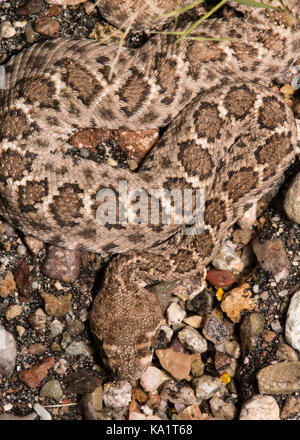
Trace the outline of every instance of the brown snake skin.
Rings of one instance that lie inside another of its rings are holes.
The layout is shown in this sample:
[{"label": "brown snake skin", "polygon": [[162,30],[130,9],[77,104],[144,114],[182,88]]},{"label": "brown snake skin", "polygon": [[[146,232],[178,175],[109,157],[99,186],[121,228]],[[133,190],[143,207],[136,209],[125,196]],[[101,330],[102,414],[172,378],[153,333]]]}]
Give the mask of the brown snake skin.
[{"label": "brown snake skin", "polygon": [[[187,289],[193,280],[205,277],[205,267],[212,259],[233,223],[277,181],[295,157],[296,129],[292,112],[282,99],[265,87],[269,80],[284,72],[300,55],[300,24],[293,21],[293,33],[288,26],[285,12],[247,11],[247,7],[240,7],[244,16],[210,20],[193,33],[202,36],[231,37],[232,41],[206,41],[186,40],[174,46],[172,36],[155,36],[137,50],[123,48],[112,79],[108,82],[108,74],[118,49],[115,45],[104,46],[93,40],[54,40],[35,45],[11,59],[5,66],[7,89],[0,93],[0,214],[15,227],[45,242],[68,248],[98,252],[105,256],[117,254],[108,265],[101,289],[93,304],[90,317],[92,331],[102,343],[106,362],[120,378],[138,378],[152,359],[153,344],[161,322],[161,311],[155,296],[144,286],[160,281],[181,281]],[[120,181],[127,181],[128,190],[142,188],[148,193],[154,188],[202,189],[205,196],[204,231],[199,235],[185,235],[182,225],[168,224],[122,224],[117,216],[115,224],[101,225],[95,215],[101,203],[97,198],[98,190],[109,189],[117,196]],[[164,126],[168,128],[136,173],[72,155],[68,141],[78,129],[92,127],[137,130]],[[110,19],[118,2],[102,0],[104,15]],[[300,17],[299,0],[284,0],[291,13]],[[134,3],[130,0],[122,2],[122,14],[129,13]],[[163,9],[174,3],[164,0]],[[134,2],[135,6],[144,4],[141,0]],[[272,0],[272,5],[280,5],[279,1]]]}]

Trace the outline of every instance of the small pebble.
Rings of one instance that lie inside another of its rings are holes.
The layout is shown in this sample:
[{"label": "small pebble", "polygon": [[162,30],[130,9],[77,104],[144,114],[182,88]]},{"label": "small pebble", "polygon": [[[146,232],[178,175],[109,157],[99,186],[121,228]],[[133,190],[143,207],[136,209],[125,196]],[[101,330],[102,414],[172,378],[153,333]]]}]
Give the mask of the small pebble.
[{"label": "small pebble", "polygon": [[244,266],[240,258],[239,257],[231,247],[225,244],[224,244],[218,252],[215,257],[212,261],[212,263],[215,268],[215,269],[229,271],[235,271],[240,272],[243,270]]},{"label": "small pebble", "polygon": [[193,327],[187,326],[185,328],[178,333],[178,338],[180,342],[193,352],[196,353],[202,353],[206,351],[207,349],[207,342],[203,336],[195,329]]},{"label": "small pebble", "polygon": [[276,283],[283,279],[287,278],[290,268],[289,261],[286,252],[284,244],[281,239],[269,240],[261,244],[256,238],[252,244],[253,250],[259,262],[264,270],[271,272],[275,279]]},{"label": "small pebble", "polygon": [[270,394],[279,395],[288,394],[300,391],[300,362],[295,362],[292,361],[288,362],[282,362],[272,365],[270,365],[258,371],[257,376],[259,391],[262,394]]},{"label": "small pebble", "polygon": [[58,402],[63,398],[64,394],[61,386],[59,382],[59,381],[54,379],[47,382],[43,385],[40,391],[40,396],[43,397],[50,398],[55,400]]},{"label": "small pebble", "polygon": [[44,334],[46,329],[46,326],[47,316],[41,308],[39,308],[29,317],[29,321],[32,326],[34,330],[37,334]]},{"label": "small pebble", "polygon": [[50,323],[50,327],[51,337],[54,338],[60,334],[61,334],[64,328],[64,324],[57,319],[55,319]]},{"label": "small pebble", "polygon": [[0,281],[0,297],[4,298],[4,299],[8,297],[13,292],[16,287],[16,285],[13,273],[10,271],[8,271],[5,277],[1,280]]},{"label": "small pebble", "polygon": [[83,341],[74,341],[66,348],[66,352],[71,355],[76,356],[82,355],[88,357],[92,355],[92,349]]},{"label": "small pebble", "polygon": [[7,378],[11,376],[14,370],[15,366],[17,353],[16,342],[12,334],[6,330],[3,326],[0,325],[0,376],[7,377]]},{"label": "small pebble", "polygon": [[191,367],[192,361],[198,357],[194,354],[192,355],[185,353],[177,352],[169,348],[167,349],[159,349],[155,352],[160,362],[161,366],[177,380],[188,379]]},{"label": "small pebble", "polygon": [[272,396],[264,395],[256,395],[245,403],[243,405],[241,409],[239,420],[280,420],[279,413],[280,415],[280,410],[278,405],[276,401]]},{"label": "small pebble", "polygon": [[242,344],[242,346],[247,347],[251,350],[255,348],[257,342],[257,338],[262,334],[264,326],[264,319],[262,315],[256,312],[254,312],[246,315],[243,320],[240,326],[240,337]]},{"label": "small pebble", "polygon": [[230,318],[232,322],[236,323],[240,322],[241,318],[241,314],[245,309],[250,311],[254,309],[256,305],[256,301],[251,297],[252,294],[248,283],[244,283],[244,284],[236,288],[229,291],[223,298],[221,304],[221,308],[224,313]]},{"label": "small pebble", "polygon": [[155,392],[159,387],[162,383],[169,379],[169,376],[161,370],[153,366],[149,366],[146,370],[142,375],[140,379],[140,383],[145,392]]},{"label": "small pebble", "polygon": [[39,293],[43,299],[45,303],[45,310],[47,314],[48,315],[57,317],[61,317],[65,315],[70,311],[71,307],[71,303],[72,295],[71,293],[66,295],[60,296],[58,296],[58,297],[53,294],[49,294],[44,292]]},{"label": "small pebble", "polygon": [[277,345],[276,352],[276,357],[281,360],[293,361],[297,361],[298,360],[298,356],[296,352],[288,345],[284,343],[280,343]]},{"label": "small pebble", "polygon": [[232,284],[236,281],[231,271],[225,270],[211,270],[209,271],[208,271],[206,279],[215,287],[221,287],[221,288],[230,286]]},{"label": "small pebble", "polygon": [[42,421],[43,420],[52,420],[52,416],[51,415],[43,406],[38,403],[35,403],[33,407],[34,411],[38,414]]},{"label": "small pebble", "polygon": [[183,386],[178,382],[174,380],[169,380],[164,383],[160,394],[162,399],[166,400],[174,404],[180,403],[186,406],[194,404],[196,401],[196,397],[194,391],[191,387],[187,386]]},{"label": "small pebble", "polygon": [[231,402],[226,402],[218,397],[215,396],[211,398],[209,402],[211,411],[214,417],[217,417],[218,419],[225,420],[231,420],[235,419],[237,413],[237,409],[233,403]]},{"label": "small pebble", "polygon": [[285,325],[285,337],[287,342],[296,350],[300,351],[300,291],[297,291],[291,298],[287,314]]},{"label": "small pebble", "polygon": [[222,313],[216,310],[212,310],[214,311],[208,315],[205,321],[205,324],[203,328],[202,332],[206,339],[210,340],[215,344],[219,344],[227,340],[231,337],[233,329],[232,325],[223,317]]},{"label": "small pebble", "polygon": [[15,318],[21,314],[22,312],[22,306],[18,305],[12,305],[8,307],[5,313],[6,318],[7,320],[11,320]]},{"label": "small pebble", "polygon": [[80,251],[74,250],[70,250],[59,247],[53,246],[49,246],[47,249],[47,253],[46,258],[41,267],[42,273],[52,279],[63,281],[69,283],[74,282],[78,277],[80,273],[81,255]]},{"label": "small pebble", "polygon": [[113,408],[118,408],[127,407],[131,400],[131,395],[132,387],[129,381],[119,381],[114,383],[112,382],[107,383],[104,385],[103,396],[103,400],[106,406]]},{"label": "small pebble", "polygon": [[193,383],[194,385],[197,398],[207,400],[214,396],[221,397],[224,393],[226,388],[220,378],[207,375],[202,375],[201,377],[193,379]]},{"label": "small pebble", "polygon": [[15,29],[10,22],[6,21],[2,23],[0,27],[0,36],[3,38],[8,39],[13,37],[16,35],[16,31]]},{"label": "small pebble", "polygon": [[21,381],[31,388],[36,388],[40,383],[47,375],[50,368],[54,366],[54,356],[49,356],[51,357],[44,358],[42,362],[31,367],[30,369],[22,371],[18,376]]},{"label": "small pebble", "polygon": [[183,319],[185,318],[186,314],[185,310],[182,309],[179,304],[178,304],[174,302],[168,307],[167,312],[168,323],[170,326],[175,325],[182,322]]}]

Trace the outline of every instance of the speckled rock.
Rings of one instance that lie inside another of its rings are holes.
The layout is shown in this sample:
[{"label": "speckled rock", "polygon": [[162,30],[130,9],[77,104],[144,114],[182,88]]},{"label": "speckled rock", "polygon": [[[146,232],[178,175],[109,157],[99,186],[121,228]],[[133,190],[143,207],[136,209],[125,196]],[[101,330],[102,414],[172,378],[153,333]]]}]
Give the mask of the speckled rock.
[{"label": "speckled rock", "polygon": [[112,382],[107,383],[104,385],[103,396],[103,400],[106,406],[113,408],[118,408],[127,407],[131,400],[131,395],[132,387],[129,381],[119,381],[114,383]]},{"label": "speckled rock", "polygon": [[71,304],[72,294],[68,294],[63,296],[56,296],[52,294],[41,292],[40,294],[43,299],[45,303],[45,310],[47,314],[48,315],[57,317],[61,317],[65,315],[69,312],[71,308]]},{"label": "speckled rock", "polygon": [[300,291],[297,291],[291,298],[287,314],[285,325],[285,337],[287,342],[296,350],[300,351]]},{"label": "speckled rock", "polygon": [[292,395],[287,398],[283,407],[280,415],[282,420],[283,419],[291,419],[300,420],[300,396],[294,396]]},{"label": "speckled rock", "polygon": [[0,376],[6,377],[10,377],[14,370],[16,359],[17,353],[16,342],[12,334],[6,330],[3,326],[0,326]]},{"label": "speckled rock", "polygon": [[281,362],[276,364],[268,366],[258,371],[257,376],[259,391],[262,394],[272,394],[277,395],[288,394],[300,391],[300,362]]},{"label": "speckled rock", "polygon": [[92,354],[92,349],[83,341],[74,341],[66,348],[66,352],[71,355],[76,356],[82,355],[85,356],[91,356]]},{"label": "speckled rock", "polygon": [[250,287],[248,283],[245,283],[240,286],[231,290],[226,294],[221,303],[221,308],[224,313],[230,318],[232,322],[236,323],[240,322],[241,318],[241,314],[245,309],[250,311],[254,309],[256,305],[256,301],[252,298],[251,299],[252,293]]},{"label": "speckled rock", "polygon": [[47,254],[46,258],[41,267],[42,272],[47,276],[52,279],[63,281],[70,283],[74,282],[78,277],[80,273],[81,254],[80,251],[74,250],[70,250],[59,247],[53,246],[49,246],[47,249]]},{"label": "speckled rock", "polygon": [[16,287],[16,285],[14,277],[12,272],[10,271],[8,271],[6,275],[3,279],[0,280],[0,297],[2,298],[6,298],[13,292]]},{"label": "speckled rock", "polygon": [[169,380],[164,383],[161,392],[161,398],[170,402],[176,404],[180,403],[185,405],[185,406],[194,404],[196,402],[196,398],[194,390],[188,386],[182,386],[181,383],[174,380]]},{"label": "speckled rock", "polygon": [[22,313],[22,306],[20,305],[12,305],[8,307],[5,313],[5,316],[7,320],[12,320],[18,316]]},{"label": "speckled rock", "polygon": [[62,388],[59,382],[59,381],[54,379],[47,382],[43,385],[41,389],[40,394],[41,397],[45,397],[53,399],[59,402],[63,397],[64,395]]},{"label": "speckled rock", "polygon": [[284,203],[284,208],[289,218],[293,221],[299,224],[300,222],[300,173],[298,173],[290,185],[288,190],[285,196]]},{"label": "speckled rock", "polygon": [[221,379],[217,377],[213,377],[208,375],[204,375],[200,377],[192,380],[194,385],[197,398],[207,400],[214,396],[218,396],[219,397],[223,395],[225,391],[225,386]]},{"label": "speckled rock", "polygon": [[205,338],[195,329],[193,327],[187,326],[185,328],[178,333],[178,337],[179,341],[189,349],[195,353],[202,353],[206,351],[207,349],[207,342]]},{"label": "speckled rock", "polygon": [[233,329],[232,325],[223,315],[220,311],[214,309],[206,318],[204,326],[202,332],[206,339],[211,341],[216,344],[219,344],[227,340],[231,337]]},{"label": "speckled rock", "polygon": [[242,346],[247,347],[250,349],[254,349],[256,345],[258,336],[262,334],[264,326],[264,319],[262,315],[258,313],[254,312],[246,315],[241,324],[240,329],[240,335]]},{"label": "speckled rock", "polygon": [[239,420],[280,420],[279,413],[280,415],[280,410],[278,405],[275,399],[271,396],[256,395],[245,403],[243,405],[241,410]]},{"label": "speckled rock", "polygon": [[146,370],[142,375],[140,379],[140,383],[145,392],[153,392],[157,390],[162,383],[169,379],[169,376],[166,374],[161,370],[153,366],[149,366]]}]

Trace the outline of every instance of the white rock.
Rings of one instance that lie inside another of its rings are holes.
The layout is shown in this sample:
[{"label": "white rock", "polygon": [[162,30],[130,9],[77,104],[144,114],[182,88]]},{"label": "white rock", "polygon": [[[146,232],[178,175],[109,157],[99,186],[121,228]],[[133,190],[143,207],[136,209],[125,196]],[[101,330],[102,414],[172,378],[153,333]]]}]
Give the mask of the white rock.
[{"label": "white rock", "polygon": [[227,270],[232,271],[234,270],[240,272],[244,269],[244,265],[240,258],[230,246],[224,244],[218,252],[212,262],[213,265],[216,269],[221,270]]},{"label": "white rock", "polygon": [[173,331],[170,326],[162,325],[159,329],[165,333],[165,338],[166,342],[170,342],[172,338],[174,332]]},{"label": "white rock", "polygon": [[297,223],[300,223],[300,173],[298,173],[290,185],[288,190],[285,196],[284,203],[284,208],[289,218],[293,221]]},{"label": "white rock", "polygon": [[2,23],[0,29],[0,36],[3,38],[12,38],[16,33],[16,31],[10,22],[6,21]]},{"label": "white rock", "polygon": [[131,395],[132,387],[129,381],[119,381],[114,383],[112,382],[107,383],[104,385],[103,396],[103,400],[106,406],[113,408],[120,408],[127,407],[131,400]]},{"label": "white rock", "polygon": [[255,224],[257,215],[257,204],[256,202],[252,204],[252,205],[243,215],[239,220],[238,223],[242,230],[252,229],[250,228]]},{"label": "white rock", "polygon": [[195,329],[193,327],[187,326],[185,328],[178,333],[178,338],[182,344],[192,351],[199,354],[204,353],[207,349],[207,342],[205,338]]},{"label": "white rock", "polygon": [[51,415],[43,406],[38,403],[36,403],[33,407],[34,411],[39,415],[42,420],[52,420],[52,416]]},{"label": "white rock", "polygon": [[185,318],[186,314],[186,313],[180,306],[180,305],[174,302],[168,307],[167,312],[168,324],[171,325],[175,325],[181,323],[184,318]]},{"label": "white rock", "polygon": [[300,291],[297,291],[291,298],[287,314],[287,317],[285,325],[285,337],[287,342],[296,350],[300,351]]},{"label": "white rock", "polygon": [[50,324],[51,337],[54,338],[58,335],[61,334],[64,328],[64,324],[59,321],[59,320],[55,318]]},{"label": "white rock", "polygon": [[239,419],[242,420],[280,420],[280,410],[278,405],[276,401],[272,396],[264,395],[256,395],[245,403],[242,407]]},{"label": "white rock", "polygon": [[211,397],[215,396],[219,397],[223,395],[225,390],[225,385],[221,380],[220,378],[207,375],[202,375],[202,376],[193,380],[196,390],[196,396],[200,399],[206,400],[211,398]]},{"label": "white rock", "polygon": [[10,377],[14,370],[15,365],[16,361],[17,352],[15,339],[12,334],[5,330],[4,326],[0,326],[0,376]]},{"label": "white rock", "polygon": [[150,365],[142,375],[140,379],[140,383],[145,392],[152,392],[156,391],[163,382],[170,379],[170,376],[169,376],[162,371],[155,367],[151,366]]}]

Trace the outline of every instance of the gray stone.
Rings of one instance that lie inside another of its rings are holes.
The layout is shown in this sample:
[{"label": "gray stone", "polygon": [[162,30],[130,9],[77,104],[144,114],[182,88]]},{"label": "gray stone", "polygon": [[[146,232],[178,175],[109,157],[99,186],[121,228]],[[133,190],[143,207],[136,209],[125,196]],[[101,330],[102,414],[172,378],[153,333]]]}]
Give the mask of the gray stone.
[{"label": "gray stone", "polygon": [[196,401],[196,397],[194,391],[191,387],[187,386],[182,386],[180,382],[173,380],[169,380],[164,383],[162,390],[160,394],[161,398],[175,404],[182,404],[186,406],[194,404]]},{"label": "gray stone", "polygon": [[59,401],[63,398],[64,394],[61,386],[59,382],[59,381],[54,379],[47,382],[43,385],[40,392],[40,396],[50,398]]},{"label": "gray stone", "polygon": [[251,350],[255,348],[257,341],[258,336],[262,334],[264,326],[264,319],[262,315],[256,312],[250,313],[246,315],[240,327],[240,335],[242,346],[247,347]]}]

